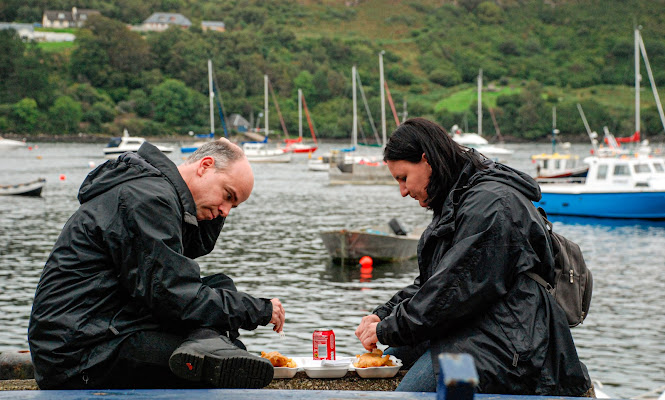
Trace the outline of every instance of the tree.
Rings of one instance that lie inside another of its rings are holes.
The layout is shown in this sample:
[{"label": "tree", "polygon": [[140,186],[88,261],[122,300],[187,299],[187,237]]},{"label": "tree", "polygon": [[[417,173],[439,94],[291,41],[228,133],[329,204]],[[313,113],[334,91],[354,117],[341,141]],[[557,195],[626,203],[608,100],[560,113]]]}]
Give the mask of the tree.
[{"label": "tree", "polygon": [[199,124],[203,122],[202,116],[202,112],[207,109],[205,96],[191,90],[181,81],[173,79],[168,79],[163,83],[154,88],[150,98],[154,106],[154,118],[158,121],[170,126],[177,127],[190,124]]},{"label": "tree", "polygon": [[52,129],[51,134],[68,134],[75,133],[82,118],[82,111],[81,104],[77,102],[70,97],[66,96],[60,96],[49,109],[48,113],[49,117],[49,122]]},{"label": "tree", "polygon": [[30,133],[34,131],[37,126],[40,116],[40,112],[37,106],[37,102],[33,99],[29,98],[25,98],[17,102],[13,107],[13,113],[16,129],[21,132]]},{"label": "tree", "polygon": [[145,70],[151,66],[151,58],[150,47],[140,35],[127,29],[126,24],[98,15],[92,15],[85,25],[85,29],[80,32],[76,40],[77,47],[72,54],[73,77],[78,80],[87,81],[96,86],[106,87],[115,86],[136,86],[137,77]]}]

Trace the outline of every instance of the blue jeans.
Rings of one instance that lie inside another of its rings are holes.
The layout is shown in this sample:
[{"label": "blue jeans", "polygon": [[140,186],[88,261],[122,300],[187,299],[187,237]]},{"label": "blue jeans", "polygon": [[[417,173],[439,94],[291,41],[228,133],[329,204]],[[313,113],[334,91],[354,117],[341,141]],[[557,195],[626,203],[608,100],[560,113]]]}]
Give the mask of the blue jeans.
[{"label": "blue jeans", "polygon": [[390,347],[383,353],[392,355],[401,360],[403,364],[403,369],[409,370],[396,389],[396,391],[417,392],[436,392],[436,379],[432,365],[431,352],[429,349],[429,341],[416,345],[412,346]]}]

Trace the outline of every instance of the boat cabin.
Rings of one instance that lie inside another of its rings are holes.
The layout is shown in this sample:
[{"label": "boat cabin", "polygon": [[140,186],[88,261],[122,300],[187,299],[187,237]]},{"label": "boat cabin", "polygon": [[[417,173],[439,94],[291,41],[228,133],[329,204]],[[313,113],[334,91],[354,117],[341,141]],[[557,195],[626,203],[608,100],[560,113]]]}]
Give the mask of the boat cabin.
[{"label": "boat cabin", "polygon": [[665,188],[665,160],[660,158],[641,156],[623,156],[614,158],[594,157],[589,157],[584,160],[589,166],[589,173],[586,178],[586,186],[599,186],[616,188],[620,187],[627,188]]},{"label": "boat cabin", "polygon": [[532,162],[536,164],[536,178],[554,179],[558,178],[585,177],[588,171],[588,165],[579,165],[579,156],[575,155],[554,153],[553,154],[544,153],[531,156]]}]

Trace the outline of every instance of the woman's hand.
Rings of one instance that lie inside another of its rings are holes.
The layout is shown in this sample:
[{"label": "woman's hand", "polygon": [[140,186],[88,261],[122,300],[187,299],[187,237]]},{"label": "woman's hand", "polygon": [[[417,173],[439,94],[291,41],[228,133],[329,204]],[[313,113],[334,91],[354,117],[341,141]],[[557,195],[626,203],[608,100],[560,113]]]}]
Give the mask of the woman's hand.
[{"label": "woman's hand", "polygon": [[355,332],[356,335],[359,339],[364,348],[369,351],[377,347],[376,344],[378,342],[378,338],[376,333],[376,329],[380,319],[377,315],[373,314],[362,318],[361,322]]},{"label": "woman's hand", "polygon": [[273,330],[279,333],[282,331],[285,321],[285,311],[281,303],[278,298],[274,298],[269,301],[272,303],[272,317],[270,323],[274,324]]}]

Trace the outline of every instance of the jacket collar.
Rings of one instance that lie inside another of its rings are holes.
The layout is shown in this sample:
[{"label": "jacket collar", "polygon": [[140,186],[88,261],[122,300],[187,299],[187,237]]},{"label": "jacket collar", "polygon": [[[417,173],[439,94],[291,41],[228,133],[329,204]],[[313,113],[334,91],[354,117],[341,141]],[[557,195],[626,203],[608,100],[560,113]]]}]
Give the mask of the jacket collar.
[{"label": "jacket collar", "polygon": [[[465,164],[456,182],[444,202],[442,208],[441,213],[435,214],[432,221],[426,230],[425,236],[441,236],[453,230],[454,226],[455,213],[461,198],[466,191],[475,183],[477,176],[478,170],[473,163],[469,160]],[[490,168],[494,167],[494,162],[485,158],[484,163]],[[473,149],[470,149],[470,152],[477,152]]]},{"label": "jacket collar", "polygon": [[146,161],[163,173],[165,177],[169,180],[176,190],[184,212],[184,222],[198,226],[198,222],[196,218],[196,206],[192,195],[176,166],[167,156],[156,147],[148,142],[144,142],[139,149],[137,153]]}]

